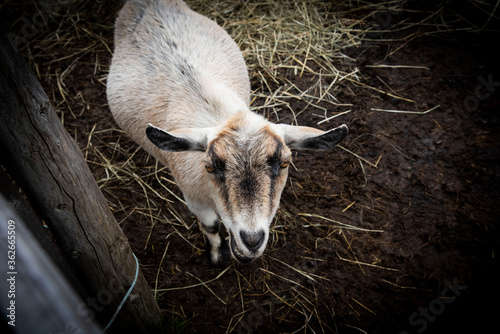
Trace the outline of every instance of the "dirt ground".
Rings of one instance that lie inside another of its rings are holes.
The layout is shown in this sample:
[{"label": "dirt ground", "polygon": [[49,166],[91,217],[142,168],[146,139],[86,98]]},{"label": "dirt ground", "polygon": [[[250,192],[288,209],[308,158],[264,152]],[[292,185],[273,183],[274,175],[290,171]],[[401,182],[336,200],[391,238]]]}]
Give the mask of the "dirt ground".
[{"label": "dirt ground", "polygon": [[[318,126],[326,130],[342,122],[349,126],[349,134],[342,147],[325,153],[297,153],[264,256],[248,265],[212,266],[205,257],[203,236],[196,227],[196,219],[174,195],[182,197],[166,169],[154,175],[155,162],[118,130],[107,108],[104,77],[109,66],[110,54],[106,50],[96,49],[83,53],[75,64],[63,58],[59,63],[31,63],[35,73],[52,66],[54,73],[74,66],[63,82],[73,99],[68,99],[72,111],[61,114],[65,126],[78,142],[141,264],[141,268],[157,298],[171,332],[184,333],[403,333],[445,333],[484,332],[497,322],[500,277],[498,273],[500,156],[499,142],[500,75],[497,50],[498,34],[461,33],[423,36],[410,41],[367,41],[356,47],[342,50],[351,59],[337,65],[359,68],[360,82],[343,83],[336,96],[338,100],[351,105],[350,112]],[[143,190],[161,192],[170,203],[154,202],[156,215],[164,217],[163,223],[154,223],[144,208],[153,202],[145,201],[141,190],[132,190],[118,180],[106,181],[105,174],[110,172],[104,161],[119,167],[134,162],[136,176],[146,181]],[[41,82],[58,111],[66,106],[55,77],[42,77]],[[96,36],[112,42],[112,22],[100,22],[97,4],[93,5]],[[300,76],[284,71],[282,75],[304,91],[316,78],[311,74]],[[320,119],[313,111],[297,115],[298,124],[315,126]],[[301,110],[307,106],[303,100],[291,100],[290,109]],[[283,112],[278,121],[290,124],[292,116]],[[276,121],[275,112],[264,110],[271,120]],[[36,50],[36,44],[22,51],[27,54]],[[413,111],[418,113],[394,113],[387,110]],[[391,65],[412,65],[399,68]]]}]

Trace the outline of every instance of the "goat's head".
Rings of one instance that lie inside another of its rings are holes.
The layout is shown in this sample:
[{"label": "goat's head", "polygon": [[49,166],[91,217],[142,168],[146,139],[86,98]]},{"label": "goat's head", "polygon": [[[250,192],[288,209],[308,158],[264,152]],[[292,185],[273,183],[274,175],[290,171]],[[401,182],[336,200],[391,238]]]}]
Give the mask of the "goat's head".
[{"label": "goat's head", "polygon": [[291,149],[326,150],[333,147],[347,135],[347,126],[343,125],[326,132],[309,127],[274,124],[255,114],[240,113],[219,127],[208,128],[184,129],[167,132],[149,124],[146,132],[149,140],[163,150],[178,152],[189,151],[202,151],[206,153],[200,164],[204,164],[207,182],[211,188],[218,213],[230,236],[230,247],[233,257],[242,262],[247,262],[263,254],[268,240],[270,225],[278,207],[280,199],[288,174],[288,167],[291,162]]}]

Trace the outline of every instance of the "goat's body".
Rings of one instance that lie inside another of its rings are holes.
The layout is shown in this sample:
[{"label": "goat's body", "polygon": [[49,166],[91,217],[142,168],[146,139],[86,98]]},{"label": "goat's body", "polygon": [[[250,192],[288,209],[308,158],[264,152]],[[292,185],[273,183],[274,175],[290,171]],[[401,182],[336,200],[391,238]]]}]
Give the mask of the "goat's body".
[{"label": "goat's body", "polygon": [[128,1],[117,19],[115,33],[115,53],[108,81],[108,100],[115,119],[131,138],[159,160],[169,166],[192,211],[199,211],[208,206],[213,208],[210,192],[203,179],[204,165],[200,163],[202,152],[171,153],[160,150],[148,140],[144,131],[149,122],[169,131],[180,129],[219,126],[238,112],[248,112],[250,86],[246,67],[239,48],[226,32],[214,22],[188,8],[182,1],[172,0],[154,1]]},{"label": "goat's body", "polygon": [[249,110],[250,85],[246,66],[239,48],[226,32],[213,21],[192,11],[181,0],[129,0],[120,12],[115,27],[115,48],[107,85],[109,106],[117,123],[130,137],[160,161],[168,166],[182,191],[188,207],[199,218],[201,226],[211,245],[210,257],[213,262],[221,262],[223,241],[219,235],[219,217],[229,233],[231,255],[241,261],[249,261],[261,255],[268,240],[269,227],[278,207],[281,194],[286,181],[291,156],[290,148],[323,150],[330,148],[345,137],[348,128],[344,126],[325,132],[313,128],[273,124]]},{"label": "goat's body", "polygon": [[143,144],[149,145],[144,131],[135,134],[139,128],[143,129],[149,123],[154,123],[169,131],[181,128],[218,126],[239,111],[248,110],[249,94],[249,83],[247,71],[242,55],[237,46],[227,33],[213,21],[192,11],[182,1],[157,0],[159,1],[130,1],[126,3],[117,20],[115,34],[115,51],[108,81],[108,96],[111,109],[117,120],[135,140]]}]

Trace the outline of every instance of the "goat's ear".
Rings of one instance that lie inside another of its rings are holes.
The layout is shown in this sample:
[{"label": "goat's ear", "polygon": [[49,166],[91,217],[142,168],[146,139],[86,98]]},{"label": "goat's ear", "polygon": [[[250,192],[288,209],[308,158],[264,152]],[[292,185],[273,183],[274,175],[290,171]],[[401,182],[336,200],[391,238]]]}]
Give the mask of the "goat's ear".
[{"label": "goat's ear", "polygon": [[304,150],[319,150],[317,151],[327,150],[335,146],[345,138],[348,132],[348,127],[344,124],[328,131],[322,131],[311,127],[299,126],[295,126],[280,124],[279,127],[282,131],[283,138],[286,145],[291,149]]},{"label": "goat's ear", "polygon": [[173,152],[196,151],[205,151],[207,147],[209,128],[186,129],[182,129],[169,132],[154,126],[149,123],[146,129],[146,134],[149,140],[160,149]]}]

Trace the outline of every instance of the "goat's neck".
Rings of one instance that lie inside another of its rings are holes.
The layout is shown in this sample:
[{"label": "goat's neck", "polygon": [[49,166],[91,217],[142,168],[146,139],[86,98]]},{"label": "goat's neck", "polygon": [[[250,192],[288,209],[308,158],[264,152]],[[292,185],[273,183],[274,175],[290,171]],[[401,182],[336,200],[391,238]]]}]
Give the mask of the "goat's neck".
[{"label": "goat's neck", "polygon": [[236,114],[243,113],[250,113],[249,107],[247,103],[232,90],[228,87],[221,84],[216,83],[212,83],[211,87],[210,96],[210,102],[212,110],[213,115],[216,117],[218,122],[222,122],[234,117]]}]

